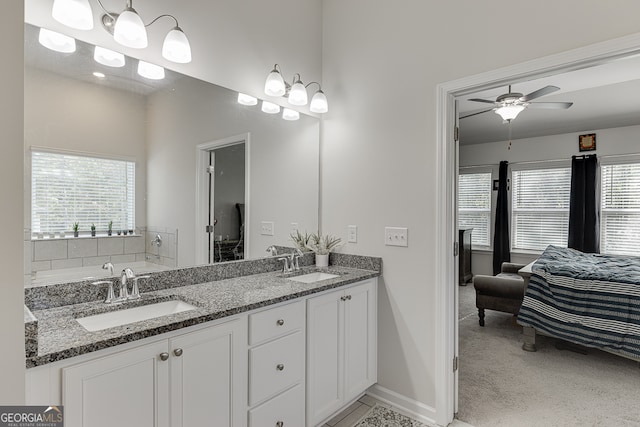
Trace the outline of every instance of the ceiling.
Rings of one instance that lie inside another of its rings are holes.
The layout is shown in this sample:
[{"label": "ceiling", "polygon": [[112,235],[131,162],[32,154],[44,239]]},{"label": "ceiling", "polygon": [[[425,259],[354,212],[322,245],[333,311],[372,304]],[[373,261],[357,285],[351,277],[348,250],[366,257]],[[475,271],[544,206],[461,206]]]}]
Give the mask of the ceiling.
[{"label": "ceiling", "polygon": [[[512,91],[526,94],[548,85],[559,86],[561,91],[536,99],[537,102],[574,102],[573,106],[566,110],[527,109],[520,113],[511,123],[511,139],[518,139],[636,125],[640,124],[640,56],[636,56],[620,59],[601,65],[542,78],[513,84]],[[460,120],[460,145],[480,144],[490,142],[509,140],[509,125],[504,123],[499,116],[490,111]],[[460,117],[491,108],[491,105],[468,101],[471,97],[493,100],[500,95],[508,92],[508,87],[502,86],[496,88],[463,96],[459,100]]]}]

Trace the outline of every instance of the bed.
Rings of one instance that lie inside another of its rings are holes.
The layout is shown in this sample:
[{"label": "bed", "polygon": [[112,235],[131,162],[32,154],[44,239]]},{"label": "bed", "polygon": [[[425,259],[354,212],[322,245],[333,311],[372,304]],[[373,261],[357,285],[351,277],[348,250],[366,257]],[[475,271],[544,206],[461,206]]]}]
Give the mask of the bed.
[{"label": "bed", "polygon": [[602,349],[640,362],[640,257],[633,257],[584,253],[571,249],[550,245],[532,266],[532,272],[518,317],[518,323],[524,327],[525,342],[524,349],[535,351],[535,333],[546,335],[583,346]]}]

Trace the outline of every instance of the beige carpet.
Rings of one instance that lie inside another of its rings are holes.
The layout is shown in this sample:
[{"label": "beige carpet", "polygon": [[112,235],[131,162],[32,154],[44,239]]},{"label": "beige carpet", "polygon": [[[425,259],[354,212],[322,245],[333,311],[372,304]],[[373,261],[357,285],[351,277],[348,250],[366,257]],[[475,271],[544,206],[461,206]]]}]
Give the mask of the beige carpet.
[{"label": "beige carpet", "polygon": [[536,353],[525,352],[521,348],[521,327],[516,324],[512,315],[487,310],[485,327],[479,327],[473,285],[469,285],[460,288],[460,359],[459,382],[459,410],[457,418],[476,427],[503,426],[507,427],[532,426],[538,427],[607,426],[640,426],[640,363],[592,349],[585,355],[555,348],[556,340],[543,337]]}]

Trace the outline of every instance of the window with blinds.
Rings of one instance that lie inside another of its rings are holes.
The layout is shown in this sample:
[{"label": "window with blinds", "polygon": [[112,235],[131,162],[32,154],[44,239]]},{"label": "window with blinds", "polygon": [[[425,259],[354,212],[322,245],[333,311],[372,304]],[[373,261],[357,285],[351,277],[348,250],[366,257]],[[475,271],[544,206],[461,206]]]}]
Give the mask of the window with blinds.
[{"label": "window with blinds", "polygon": [[458,206],[459,228],[473,228],[472,237],[472,247],[484,247],[488,248],[490,245],[491,215],[492,177],[490,172],[485,173],[480,173],[460,174],[458,184]]},{"label": "window with blinds", "polygon": [[640,163],[626,164],[602,165],[601,172],[601,253],[640,256]]},{"label": "window with blinds", "polygon": [[571,168],[555,168],[553,169],[521,170],[512,171],[512,219],[511,223],[512,231],[512,249],[517,249],[541,251],[545,249],[548,245],[567,246],[571,177]]},{"label": "window with blinds", "polygon": [[135,227],[135,162],[56,153],[32,151],[32,192],[31,211],[33,232],[58,232],[71,231],[74,223],[79,222],[80,231],[88,231],[93,223],[98,231],[107,230],[109,221],[113,221],[113,230],[130,229]]}]

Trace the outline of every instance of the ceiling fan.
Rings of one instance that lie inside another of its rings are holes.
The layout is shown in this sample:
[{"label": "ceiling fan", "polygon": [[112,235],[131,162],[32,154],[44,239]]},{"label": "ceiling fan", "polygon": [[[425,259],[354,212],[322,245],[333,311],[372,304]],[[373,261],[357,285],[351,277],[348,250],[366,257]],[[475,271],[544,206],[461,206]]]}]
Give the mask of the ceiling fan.
[{"label": "ceiling fan", "polygon": [[533,100],[560,90],[559,87],[549,85],[532,92],[526,95],[516,92],[511,92],[511,85],[509,85],[508,93],[498,96],[495,101],[476,98],[470,99],[469,101],[493,104],[493,108],[460,117],[461,119],[492,111],[501,116],[505,123],[508,123],[515,119],[520,112],[527,108],[558,109],[569,109],[574,104],[571,102],[530,102]]}]

